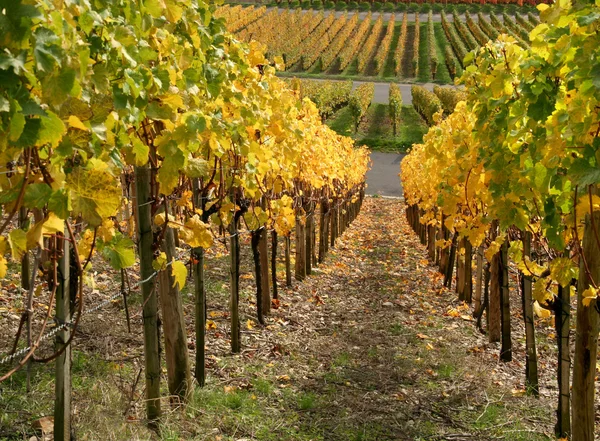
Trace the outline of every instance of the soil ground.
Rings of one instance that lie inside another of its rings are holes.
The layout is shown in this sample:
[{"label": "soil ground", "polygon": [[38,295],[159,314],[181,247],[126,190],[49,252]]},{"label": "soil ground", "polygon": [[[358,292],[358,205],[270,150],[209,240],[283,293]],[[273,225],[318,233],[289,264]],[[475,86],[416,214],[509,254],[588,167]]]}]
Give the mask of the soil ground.
[{"label": "soil ground", "polygon": [[[253,284],[248,243],[243,246],[242,335],[243,352],[236,356],[229,352],[227,299],[229,286],[226,254],[223,249],[212,251],[208,263],[209,319],[207,345],[209,375],[205,389],[196,389],[186,409],[172,407],[165,397],[160,436],[147,430],[143,421],[144,414],[140,304],[135,296],[130,299],[133,332],[128,334],[120,302],[84,319],[74,347],[74,420],[78,440],[115,440],[306,441],[479,440],[539,441],[551,439],[553,406],[555,400],[553,344],[547,337],[550,322],[538,322],[542,397],[538,400],[524,395],[524,359],[523,330],[519,315],[518,299],[513,299],[514,362],[499,363],[497,345],[489,343],[474,325],[468,306],[457,302],[455,293],[442,287],[441,277],[428,262],[425,251],[407,225],[402,201],[367,197],[360,215],[339,240],[329,256],[305,281],[290,288],[280,287],[281,301],[262,328],[255,323]],[[21,372],[2,385],[0,439],[22,439],[33,434],[32,422],[52,413],[53,365],[34,365],[31,394],[25,392],[25,374]],[[98,279],[97,291],[87,296],[90,306],[109,295],[117,282],[107,275]],[[193,361],[193,300],[188,287],[182,294],[185,303],[190,346]],[[284,279],[279,266],[279,281]]]}]

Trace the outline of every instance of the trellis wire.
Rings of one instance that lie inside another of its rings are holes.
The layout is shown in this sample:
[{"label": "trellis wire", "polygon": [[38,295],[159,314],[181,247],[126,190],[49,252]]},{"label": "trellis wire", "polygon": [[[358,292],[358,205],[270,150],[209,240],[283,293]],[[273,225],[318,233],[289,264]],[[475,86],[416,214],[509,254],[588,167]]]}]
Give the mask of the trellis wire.
[{"label": "trellis wire", "polygon": [[[114,294],[94,307],[84,311],[82,317],[95,312],[103,308],[124,294],[120,290],[118,293]],[[45,341],[55,336],[59,332],[73,325],[75,321],[72,320],[61,324],[45,334],[40,338],[40,342]],[[0,365],[6,364],[27,353],[31,350],[31,347],[25,347],[11,354],[4,356],[0,361]],[[151,280],[163,269],[156,271],[147,278],[138,282],[132,288],[132,290]],[[175,261],[171,261],[165,265],[165,268],[171,265]],[[55,323],[58,320],[54,319]]]}]

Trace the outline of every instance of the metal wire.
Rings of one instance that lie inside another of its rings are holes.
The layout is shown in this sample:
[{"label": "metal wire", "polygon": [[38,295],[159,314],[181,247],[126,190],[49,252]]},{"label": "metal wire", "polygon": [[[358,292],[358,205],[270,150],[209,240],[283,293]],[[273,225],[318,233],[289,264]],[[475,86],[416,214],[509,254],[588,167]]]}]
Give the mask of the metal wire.
[{"label": "metal wire", "polygon": [[[67,328],[72,327],[76,320],[72,320],[62,323],[45,334],[40,338],[40,342],[47,340],[55,336],[59,332]],[[103,308],[118,298],[122,297],[123,294],[120,290],[118,293],[114,294],[94,307],[84,311],[82,317],[95,312]],[[30,351],[31,347],[25,347],[11,354],[4,356],[0,361],[0,365],[6,364],[23,355],[24,355]],[[131,288],[134,289],[152,280],[162,269],[154,272],[152,275],[145,279],[138,282]],[[171,265],[175,261],[171,261],[165,265],[165,268]],[[53,321],[57,322],[56,317]]]}]

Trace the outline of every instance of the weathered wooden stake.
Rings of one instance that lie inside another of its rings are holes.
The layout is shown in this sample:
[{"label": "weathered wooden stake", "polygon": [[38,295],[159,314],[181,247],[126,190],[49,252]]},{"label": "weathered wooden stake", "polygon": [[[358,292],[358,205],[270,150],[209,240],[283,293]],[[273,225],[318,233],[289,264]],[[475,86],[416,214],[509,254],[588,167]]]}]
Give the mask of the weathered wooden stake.
[{"label": "weathered wooden stake", "polygon": [[137,217],[136,222],[138,230],[138,252],[140,260],[140,276],[144,282],[141,286],[143,301],[143,316],[144,338],[146,393],[146,412],[149,425],[154,428],[161,413],[160,400],[160,378],[161,372],[160,367],[158,331],[158,304],[155,287],[155,282],[152,278],[154,271],[152,266],[153,256],[153,237],[150,200],[151,194],[150,170],[148,166],[135,167],[135,172],[137,203],[136,211]]},{"label": "weathered wooden stake", "polygon": [[[71,350],[70,344],[55,360],[55,398],[54,421],[54,440],[59,441],[70,441],[71,436]],[[56,238],[56,249],[61,251],[62,255],[58,263],[56,299],[56,318],[59,323],[64,323],[71,320],[70,283],[70,251],[69,242],[64,237]],[[67,327],[56,334],[56,351],[62,350],[70,335],[70,331]]]},{"label": "weathered wooden stake", "polygon": [[[531,276],[525,276],[522,272],[520,274],[523,308],[523,315],[525,326],[526,348],[526,380],[527,392],[537,397],[539,396],[538,368],[535,335],[535,328],[532,293],[532,280]],[[531,232],[522,232],[523,250],[523,257],[528,259],[531,255]]]},{"label": "weathered wooden stake", "polygon": [[230,228],[230,277],[231,281],[230,308],[231,330],[231,347],[233,353],[239,353],[241,350],[241,334],[239,312],[239,273],[240,259],[239,240],[237,220],[235,217]]}]

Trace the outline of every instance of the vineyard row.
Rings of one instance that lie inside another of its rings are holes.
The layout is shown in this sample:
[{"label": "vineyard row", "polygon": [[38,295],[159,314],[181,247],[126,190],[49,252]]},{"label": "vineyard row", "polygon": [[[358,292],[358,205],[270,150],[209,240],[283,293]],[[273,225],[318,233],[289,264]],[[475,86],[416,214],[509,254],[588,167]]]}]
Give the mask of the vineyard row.
[{"label": "vineyard row", "polygon": [[283,57],[286,71],[294,73],[378,77],[392,77],[425,81],[449,82],[462,72],[464,58],[469,51],[475,49],[496,38],[501,32],[515,38],[523,48],[528,46],[528,34],[538,22],[536,15],[480,14],[476,16],[467,13],[460,15],[455,11],[451,14],[441,13],[441,23],[434,22],[433,13],[429,13],[428,19],[419,21],[419,14],[392,15],[388,22],[384,22],[383,13],[377,16],[370,13],[361,21],[357,13],[348,13],[336,18],[334,12],[293,10],[268,10],[264,8],[233,6],[226,5],[217,9],[217,15],[225,19],[226,25],[241,41],[255,40],[265,45],[268,58]]}]

